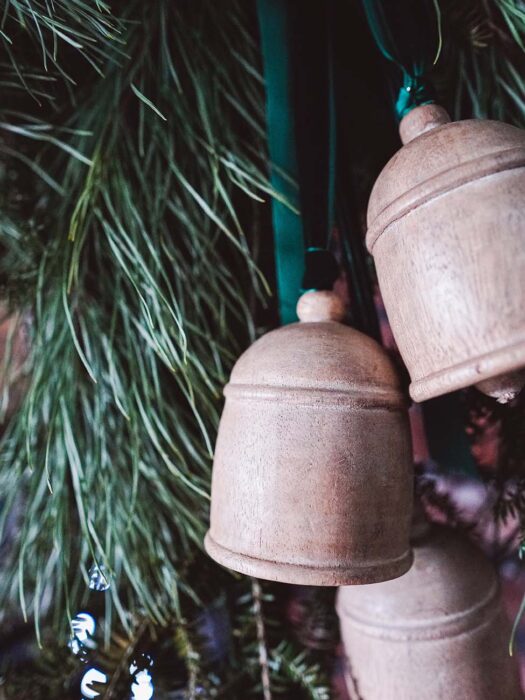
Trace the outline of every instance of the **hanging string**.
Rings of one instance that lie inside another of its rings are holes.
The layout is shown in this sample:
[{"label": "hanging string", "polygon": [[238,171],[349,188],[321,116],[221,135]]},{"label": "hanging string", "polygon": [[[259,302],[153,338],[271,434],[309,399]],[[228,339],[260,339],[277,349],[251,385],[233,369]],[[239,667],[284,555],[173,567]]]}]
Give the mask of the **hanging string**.
[{"label": "hanging string", "polygon": [[335,119],[331,35],[331,16],[334,3],[330,0],[325,3],[288,3],[291,22],[290,46],[293,71],[293,92],[295,135],[297,146],[298,176],[305,245],[305,267],[302,285],[302,291],[332,289],[340,269],[328,247],[334,223],[335,159],[336,152],[335,135]]},{"label": "hanging string", "polygon": [[[302,290],[331,290],[339,274],[339,267],[328,247],[334,224],[335,210],[336,139],[335,102],[333,66],[333,56],[331,48],[331,34],[328,33],[326,64],[327,81],[326,102],[326,128],[321,137],[325,155],[324,164],[327,174],[324,192],[324,199],[321,204],[321,225],[316,230],[306,229],[310,245],[306,246],[305,257],[305,268],[302,284]],[[315,170],[315,165],[311,162],[312,170]],[[317,174],[318,182],[322,178]]]},{"label": "hanging string", "polygon": [[415,107],[435,102],[435,93],[428,74],[439,58],[442,43],[441,32],[441,19],[438,0],[363,0],[363,5],[372,34],[377,45],[384,57],[398,67],[402,74],[402,84],[395,105],[396,116],[400,120]]}]

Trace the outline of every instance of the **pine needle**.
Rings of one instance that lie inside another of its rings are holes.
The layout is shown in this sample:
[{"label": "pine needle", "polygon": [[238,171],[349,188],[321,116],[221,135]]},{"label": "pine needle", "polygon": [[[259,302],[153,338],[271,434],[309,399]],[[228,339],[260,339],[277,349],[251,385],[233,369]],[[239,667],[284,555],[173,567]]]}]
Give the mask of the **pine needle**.
[{"label": "pine needle", "polygon": [[[221,391],[235,358],[254,336],[250,296],[263,300],[267,287],[250,252],[258,234],[251,212],[270,191],[266,170],[263,100],[256,44],[236,42],[239,27],[247,23],[243,4],[232,0],[218,8],[212,3],[126,2],[120,19],[101,4],[54,2],[44,9],[36,2],[13,2],[3,24],[7,36],[38,44],[44,69],[55,71],[60,109],[48,124],[12,104],[0,125],[11,141],[3,156],[24,173],[29,187],[23,197],[33,213],[25,223],[12,203],[0,223],[0,243],[4,250],[0,271],[12,300],[33,312],[31,331],[31,382],[24,406],[3,435],[0,486],[9,503],[22,491],[26,505],[19,534],[13,534],[4,570],[7,583],[0,591],[0,606],[12,605],[19,588],[28,616],[52,612],[60,630],[67,629],[66,606],[76,610],[84,595],[91,565],[103,566],[109,578],[111,606],[126,627],[131,611],[163,625],[180,612],[180,594],[196,600],[201,581],[187,576],[187,567],[201,547],[207,525],[212,448],[221,408]],[[244,105],[242,113],[224,96],[228,93]]]}]

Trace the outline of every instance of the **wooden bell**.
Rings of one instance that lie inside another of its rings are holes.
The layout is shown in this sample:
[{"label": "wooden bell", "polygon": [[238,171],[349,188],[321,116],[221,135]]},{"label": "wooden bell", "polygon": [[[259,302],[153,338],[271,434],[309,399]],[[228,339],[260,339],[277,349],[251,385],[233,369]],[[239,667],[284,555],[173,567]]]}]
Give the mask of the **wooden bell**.
[{"label": "wooden bell", "polygon": [[402,575],[412,563],[409,538],[412,503],[412,469],[411,446],[406,407],[394,367],[383,349],[372,339],[338,322],[345,316],[341,301],[332,292],[308,292],[299,299],[298,314],[301,322],[272,331],[255,342],[237,361],[225,391],[226,401],[219,428],[213,468],[211,499],[211,524],[205,540],[206,551],[213,559],[231,569],[264,579],[300,584],[331,585],[381,581]]},{"label": "wooden bell", "polygon": [[497,121],[475,120],[451,122],[445,111],[436,105],[415,107],[400,123],[400,132],[404,145],[386,165],[375,184],[369,201],[367,247],[374,257],[381,291],[394,336],[412,380],[410,392],[414,401],[421,401],[472,385],[503,402],[513,399],[525,382],[525,138],[525,131]]},{"label": "wooden bell", "polygon": [[342,637],[348,659],[346,674],[347,687],[352,700],[474,700],[517,700],[522,697],[515,663],[508,653],[510,629],[500,602],[498,580],[492,565],[481,552],[462,536],[444,527],[432,527],[414,540],[414,564],[406,575],[393,581],[359,587],[339,588],[337,605]]}]

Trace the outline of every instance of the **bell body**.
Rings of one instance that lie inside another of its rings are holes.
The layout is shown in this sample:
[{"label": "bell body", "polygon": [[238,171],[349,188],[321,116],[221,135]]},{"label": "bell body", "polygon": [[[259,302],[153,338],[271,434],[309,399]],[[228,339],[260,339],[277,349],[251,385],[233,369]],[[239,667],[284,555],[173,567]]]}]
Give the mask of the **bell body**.
[{"label": "bell body", "polygon": [[413,400],[422,401],[469,385],[482,384],[479,388],[503,401],[511,399],[519,390],[525,379],[521,371],[525,364],[525,132],[509,125],[489,120],[469,120],[449,123],[445,112],[433,104],[414,109],[401,123],[401,134],[407,142],[385,167],[374,186],[369,203],[367,245],[375,260],[380,288],[394,336],[412,380],[410,391]]},{"label": "bell body", "polygon": [[515,662],[509,655],[510,626],[505,617],[500,601],[497,577],[489,561],[468,540],[446,528],[433,529],[414,544],[414,565],[406,575],[394,581],[354,588],[344,587],[339,590],[337,604],[343,642],[348,659],[347,684],[352,700],[490,700],[518,700],[522,697]]},{"label": "bell body", "polygon": [[211,557],[231,569],[260,578],[298,584],[331,585],[379,581],[401,575],[409,568],[412,558],[409,543],[412,491],[412,455],[406,408],[395,371],[386,353],[375,341],[337,322],[316,320],[289,325],[264,335],[239,358],[225,391],[226,401],[220,424],[213,467],[210,528],[204,544]]}]

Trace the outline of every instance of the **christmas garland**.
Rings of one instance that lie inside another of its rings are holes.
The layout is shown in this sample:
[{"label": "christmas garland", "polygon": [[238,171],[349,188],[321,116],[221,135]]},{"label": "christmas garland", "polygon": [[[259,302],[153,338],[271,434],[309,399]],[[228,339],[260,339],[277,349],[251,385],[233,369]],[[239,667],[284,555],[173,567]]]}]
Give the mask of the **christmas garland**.
[{"label": "christmas garland", "polygon": [[[80,670],[63,644],[79,609],[92,601],[93,589],[107,589],[92,605],[104,622],[91,649],[93,661],[105,670],[113,697],[125,696],[129,673],[120,674],[143,638],[180,659],[176,675],[183,697],[246,697],[253,692],[270,699],[276,691],[325,700],[334,642],[321,651],[304,651],[315,644],[303,639],[312,619],[307,613],[299,635],[282,629],[284,589],[235,579],[210,564],[200,552],[207,521],[211,454],[221,406],[221,391],[236,355],[257,335],[256,310],[270,291],[257,265],[267,213],[261,202],[280,195],[268,184],[263,84],[254,8],[236,0],[179,2],[10,0],[4,3],[0,28],[0,153],[1,157],[0,276],[4,297],[16,315],[12,339],[22,327],[28,352],[23,366],[14,361],[17,383],[4,382],[2,406],[7,417],[2,439],[0,474],[2,545],[0,604],[6,631],[15,608],[34,624],[50,658],[38,661],[30,673],[11,672],[9,697],[36,697],[37,678],[44,698],[64,697],[65,677],[73,684]],[[458,117],[491,117],[525,126],[525,83],[521,77],[525,36],[525,12],[515,0],[440,1],[443,46],[432,76],[443,103]],[[218,656],[203,631],[220,610],[229,641]],[[507,449],[506,477],[523,471],[524,455]],[[506,420],[504,435],[510,445],[524,424],[513,417]],[[20,411],[6,410],[15,395],[24,394]],[[48,680],[59,665],[61,675],[53,691]],[[523,499],[516,498],[509,507],[523,510]]]},{"label": "christmas garland", "polygon": [[[128,610],[142,609],[152,620],[163,624],[180,611],[180,595],[196,595],[184,572],[201,545],[207,515],[210,460],[220,405],[220,392],[235,353],[255,334],[252,315],[255,299],[264,296],[266,286],[251,255],[259,233],[256,213],[247,234],[239,221],[239,209],[247,217],[268,190],[265,173],[262,87],[256,44],[245,28],[244,11],[234,2],[219,11],[208,4],[133,3],[111,8],[101,4],[84,12],[84,3],[59,3],[28,15],[26,3],[8,5],[3,27],[4,48],[19,79],[3,109],[1,147],[5,164],[1,231],[2,276],[9,299],[30,314],[28,386],[24,405],[3,434],[1,481],[5,514],[19,505],[18,532],[8,539],[3,563],[2,610],[19,597],[25,614],[39,619],[41,609],[50,608],[63,629],[88,589],[90,569],[110,587],[109,600],[124,626],[129,625]],[[26,67],[21,58],[38,38],[46,65]]]}]

